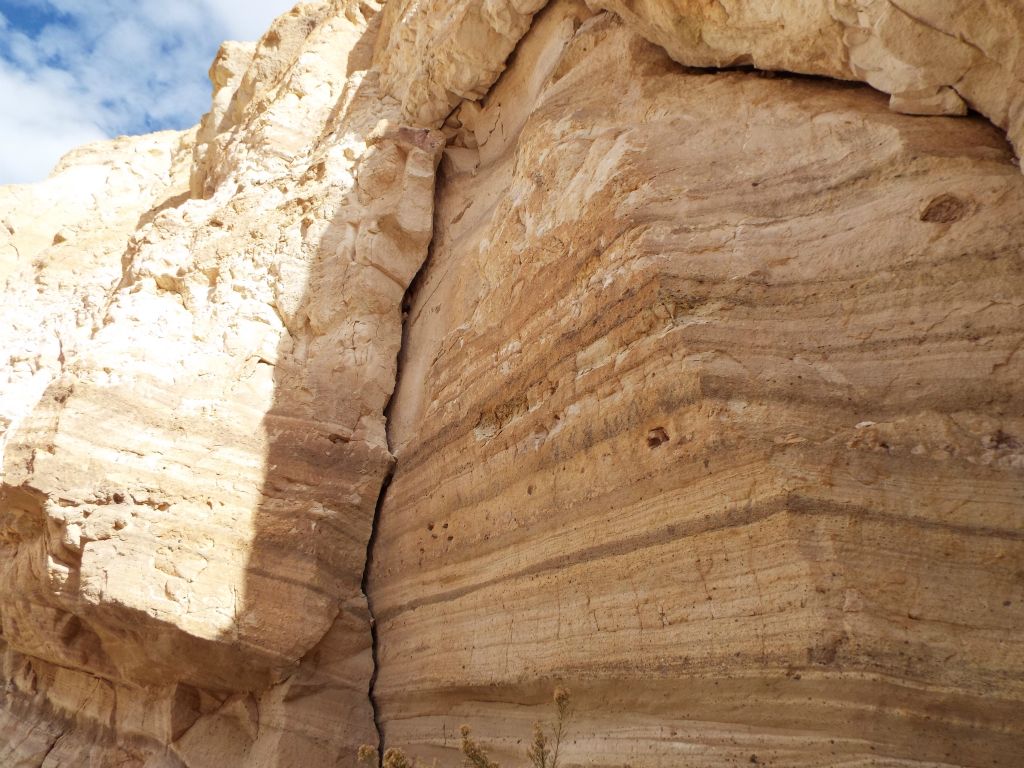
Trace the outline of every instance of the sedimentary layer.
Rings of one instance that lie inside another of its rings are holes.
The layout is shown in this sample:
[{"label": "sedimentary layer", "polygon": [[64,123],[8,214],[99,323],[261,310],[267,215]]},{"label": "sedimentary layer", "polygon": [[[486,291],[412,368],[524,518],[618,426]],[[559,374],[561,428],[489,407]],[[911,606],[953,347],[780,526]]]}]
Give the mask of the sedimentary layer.
[{"label": "sedimentary layer", "polygon": [[463,125],[444,163],[431,258],[413,293],[390,431],[398,465],[381,513],[370,586],[380,641],[377,690],[387,741],[451,764],[458,723],[468,722],[507,764],[521,764],[531,721],[548,718],[551,688],[568,684],[578,708],[565,758],[573,765],[1009,765],[1024,756],[1022,610],[1024,459],[1021,340],[1024,181],[1000,135],[983,121],[899,116],[872,90],[814,79],[687,71],[615,18],[566,3],[548,8],[485,103],[456,112]]},{"label": "sedimentary layer", "polygon": [[576,711],[564,757],[572,765],[1012,765],[1024,758],[1021,545],[1024,487],[1021,327],[1024,179],[1004,135],[1022,145],[1021,14],[1016,3],[756,2],[465,0],[334,1],[299,4],[255,43],[226,43],[211,66],[212,108],[194,130],[115,140],[73,151],[42,185],[0,188],[0,451],[0,764],[22,766],[354,766],[358,744],[399,746],[450,765],[462,721],[507,765],[522,763],[528,730],[558,682],[572,687]]}]

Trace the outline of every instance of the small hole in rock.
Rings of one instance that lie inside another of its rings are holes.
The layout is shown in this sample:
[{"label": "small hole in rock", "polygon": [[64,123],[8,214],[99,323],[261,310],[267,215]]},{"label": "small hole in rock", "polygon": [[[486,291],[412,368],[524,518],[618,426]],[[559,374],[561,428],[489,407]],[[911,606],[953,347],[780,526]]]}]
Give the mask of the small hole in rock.
[{"label": "small hole in rock", "polygon": [[657,427],[657,428],[650,430],[647,436],[647,443],[649,447],[654,448],[663,444],[669,440],[669,436],[665,429],[661,427]]},{"label": "small hole in rock", "polygon": [[920,221],[935,223],[952,223],[962,218],[966,212],[968,206],[959,198],[950,194],[941,194],[931,200],[920,214]]}]

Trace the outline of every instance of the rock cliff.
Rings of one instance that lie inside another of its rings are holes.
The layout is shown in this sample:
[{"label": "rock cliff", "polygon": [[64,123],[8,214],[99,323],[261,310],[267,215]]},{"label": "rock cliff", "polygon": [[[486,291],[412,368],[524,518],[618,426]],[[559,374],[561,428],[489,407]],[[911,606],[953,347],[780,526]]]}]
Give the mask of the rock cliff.
[{"label": "rock cliff", "polygon": [[597,766],[1015,766],[1024,758],[1024,180],[1012,148],[1024,145],[1024,11],[1017,2],[580,0],[338,0],[297,5],[256,44],[226,43],[211,68],[212,108],[193,131],[114,140],[73,151],[42,185],[0,188],[0,278],[5,283],[0,343],[0,766],[354,766],[358,745],[384,743],[453,766],[464,721],[503,765],[525,764],[525,739],[557,683],[571,687],[576,708],[562,764]]}]

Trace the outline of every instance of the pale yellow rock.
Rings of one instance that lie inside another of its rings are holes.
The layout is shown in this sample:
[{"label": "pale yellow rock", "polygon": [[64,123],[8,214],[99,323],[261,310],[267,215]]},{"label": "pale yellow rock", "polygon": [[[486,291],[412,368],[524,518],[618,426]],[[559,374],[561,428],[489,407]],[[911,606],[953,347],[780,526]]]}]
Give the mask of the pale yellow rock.
[{"label": "pale yellow rock", "polygon": [[[379,740],[454,765],[458,725],[466,720],[505,766],[524,763],[525,738],[559,680],[575,690],[568,765],[1012,765],[1024,759],[1021,552],[1024,476],[1021,337],[1024,181],[1000,132],[978,118],[935,117],[979,109],[1020,144],[1020,10],[1014,3],[770,2],[463,0],[459,2],[334,0],[296,5],[258,43],[226,43],[211,67],[212,108],[194,131],[118,140],[74,151],[42,185],[0,189],[0,765],[300,768],[355,765],[357,745]],[[857,83],[684,69],[660,50],[689,67],[753,67],[865,81],[888,97]]]},{"label": "pale yellow rock", "polygon": [[678,63],[700,67],[729,67],[739,65],[863,81],[892,96],[892,108],[910,114],[964,114],[966,103],[1007,131],[1019,155],[1024,141],[1024,4],[1012,0],[723,0],[587,0],[593,8],[614,11],[648,39],[664,47]]},{"label": "pale yellow rock", "polygon": [[383,89],[401,102],[402,115],[416,124],[433,125],[441,122],[464,100],[472,101],[481,98],[503,70],[507,58],[529,27],[533,15],[545,5],[546,0],[458,0],[451,2],[440,0],[395,0],[386,4],[381,34],[377,39],[374,63],[380,74]]},{"label": "pale yellow rock", "polygon": [[25,416],[32,410],[62,365],[93,332],[105,309],[107,297],[121,276],[121,261],[128,239],[140,224],[140,219],[153,209],[172,204],[182,192],[182,178],[187,178],[193,133],[166,132],[147,136],[122,138],[76,149],[63,158],[47,180],[36,185],[0,186],[0,285],[3,291],[3,321],[0,325],[0,451]]},{"label": "pale yellow rock", "polygon": [[440,134],[397,124],[397,102],[382,98],[367,67],[376,8],[364,3],[304,5],[277,21],[251,58],[243,47],[226,47],[214,68],[214,109],[203,123],[191,173],[193,187],[203,195],[139,214],[90,336],[73,357],[63,358],[40,403],[11,438],[4,457],[0,615],[6,648],[33,671],[69,668],[108,685],[119,721],[75,707],[59,682],[20,689],[81,727],[101,727],[115,741],[137,734],[152,755],[165,752],[190,766],[241,764],[353,763],[357,744],[376,741],[367,690],[372,669],[368,616],[360,587],[373,515],[383,476],[391,465],[382,416],[394,383],[403,293],[425,257],[431,232],[435,169],[444,143]]},{"label": "pale yellow rock", "polygon": [[230,139],[242,108],[241,99],[238,95],[241,80],[251,65],[256,48],[252,43],[226,42],[221,47],[209,71],[209,77],[213,88],[211,109],[203,117],[198,129],[191,172],[190,190],[193,197],[203,197],[209,185],[211,192],[215,181],[208,178],[211,172],[210,165]]}]

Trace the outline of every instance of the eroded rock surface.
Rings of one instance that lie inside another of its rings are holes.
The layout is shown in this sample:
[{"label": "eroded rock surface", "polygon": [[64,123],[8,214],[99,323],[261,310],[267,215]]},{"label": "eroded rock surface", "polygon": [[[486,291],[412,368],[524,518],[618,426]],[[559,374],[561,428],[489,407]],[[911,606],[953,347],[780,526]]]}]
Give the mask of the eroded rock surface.
[{"label": "eroded rock surface", "polygon": [[90,335],[102,317],[110,289],[120,278],[125,242],[140,224],[140,219],[156,207],[173,204],[187,175],[194,134],[167,132],[86,146],[69,153],[54,170],[49,179],[39,184],[0,187],[0,280],[3,286],[4,307],[0,338],[0,449],[34,406],[62,364],[60,359],[74,355],[79,344]]},{"label": "eroded rock surface", "polygon": [[[226,43],[211,67],[212,107],[195,130],[118,140],[77,150],[41,185],[0,189],[0,280],[5,281],[0,353],[0,764],[20,766],[352,766],[358,744],[385,742],[454,765],[457,727],[466,720],[506,766],[523,762],[523,741],[556,681],[572,686],[578,710],[567,755],[571,765],[1012,765],[1024,758],[1021,544],[1024,486],[1022,176],[1002,133],[983,119],[949,117],[974,106],[1021,145],[1020,14],[1016,4],[744,3],[503,0],[439,2],[337,0],[297,5],[257,43]],[[748,66],[864,81],[887,94],[834,80],[691,69]],[[366,584],[379,631],[375,658]]]},{"label": "eroded rock surface", "polygon": [[592,0],[591,7],[614,11],[682,64],[705,67],[727,67],[741,65],[863,81],[890,95],[890,106],[897,111],[920,115],[965,114],[968,105],[989,117],[994,123],[1007,130],[1019,153],[1024,141],[1024,4],[994,0],[973,3],[955,0],[713,0]]},{"label": "eroded rock surface", "polygon": [[[214,108],[201,127],[190,173],[193,196],[147,213],[119,241],[118,272],[87,341],[65,356],[41,400],[10,440],[4,460],[2,618],[12,707],[49,707],[111,738],[138,740],[137,752],[194,765],[351,764],[357,744],[376,741],[367,689],[372,670],[367,608],[360,587],[373,514],[383,477],[391,465],[382,416],[394,383],[403,293],[425,256],[431,233],[435,167],[444,142],[440,134],[400,126],[398,102],[384,98],[368,70],[378,9],[368,5],[323,3],[302,6],[280,19],[255,49],[227,46],[214,68]],[[15,745],[12,759],[30,759]]]},{"label": "eroded rock surface", "polygon": [[549,7],[482,108],[463,108],[476,150],[451,148],[443,176],[432,257],[414,294],[391,428],[398,464],[381,515],[371,585],[380,636],[378,694],[388,740],[451,763],[452,733],[463,720],[488,738],[505,764],[521,764],[531,721],[546,717],[551,687],[565,682],[577,695],[570,765],[993,765],[1024,756],[1021,540],[1024,491],[1022,265],[1024,181],[1001,137],[982,120],[920,119],[894,114],[877,92],[823,81],[689,72],[607,14],[586,20],[583,7]]}]

